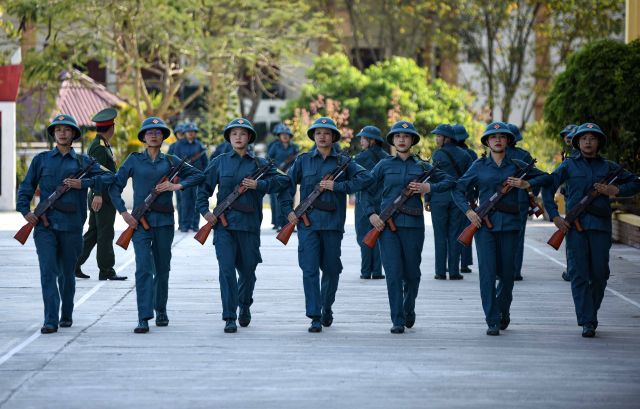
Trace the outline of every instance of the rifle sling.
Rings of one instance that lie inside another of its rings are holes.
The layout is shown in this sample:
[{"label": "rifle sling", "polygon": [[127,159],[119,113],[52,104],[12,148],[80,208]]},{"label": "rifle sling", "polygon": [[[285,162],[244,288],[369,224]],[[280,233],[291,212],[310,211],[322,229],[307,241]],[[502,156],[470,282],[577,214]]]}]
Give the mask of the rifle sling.
[{"label": "rifle sling", "polygon": [[462,176],[464,172],[462,172],[456,161],[454,159],[450,152],[446,151],[446,150],[442,148],[438,150],[440,151],[447,156],[451,163],[454,168],[454,170],[456,173],[458,179]]}]

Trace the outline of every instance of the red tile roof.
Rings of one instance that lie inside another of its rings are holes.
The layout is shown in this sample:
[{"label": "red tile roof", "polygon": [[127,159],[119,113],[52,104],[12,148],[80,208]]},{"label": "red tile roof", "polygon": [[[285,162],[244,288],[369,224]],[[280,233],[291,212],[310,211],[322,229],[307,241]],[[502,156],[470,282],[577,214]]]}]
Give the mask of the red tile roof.
[{"label": "red tile roof", "polygon": [[108,91],[104,86],[78,71],[75,70],[69,73],[64,73],[62,77],[63,81],[58,95],[56,99],[56,105],[55,112],[52,112],[51,118],[60,113],[72,115],[77,121],[79,126],[92,127],[96,124],[90,119],[99,111],[108,107],[118,107],[127,103],[117,96]]}]

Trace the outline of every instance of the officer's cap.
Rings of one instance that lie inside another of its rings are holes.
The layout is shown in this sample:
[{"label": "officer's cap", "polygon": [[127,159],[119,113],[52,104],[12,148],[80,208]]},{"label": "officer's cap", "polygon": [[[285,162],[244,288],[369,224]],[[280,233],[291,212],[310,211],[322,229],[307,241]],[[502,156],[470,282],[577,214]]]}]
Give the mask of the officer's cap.
[{"label": "officer's cap", "polygon": [[109,126],[114,125],[114,120],[117,116],[118,113],[116,109],[110,107],[100,111],[93,116],[92,121],[96,123],[96,126],[101,127],[105,127]]}]

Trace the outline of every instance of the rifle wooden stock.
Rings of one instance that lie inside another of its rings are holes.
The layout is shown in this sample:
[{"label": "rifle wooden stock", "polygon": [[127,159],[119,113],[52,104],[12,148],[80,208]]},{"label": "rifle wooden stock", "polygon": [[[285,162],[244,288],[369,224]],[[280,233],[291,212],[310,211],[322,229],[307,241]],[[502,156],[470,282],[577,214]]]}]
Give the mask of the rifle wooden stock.
[{"label": "rifle wooden stock", "polygon": [[129,226],[125,231],[121,234],[116,242],[117,245],[126,250],[127,250],[128,247],[133,235],[135,231],[135,229]]},{"label": "rifle wooden stock", "polygon": [[287,245],[288,242],[296,226],[292,223],[287,223],[281,230],[276,237],[277,239],[285,245]]},{"label": "rifle wooden stock", "polygon": [[558,250],[560,247],[565,237],[565,233],[558,229],[551,237],[547,242],[547,244],[548,244],[556,250]]},{"label": "rifle wooden stock", "polygon": [[366,235],[363,240],[364,241],[361,242],[370,248],[374,248],[379,237],[381,233],[381,232],[374,228],[372,228]]},{"label": "rifle wooden stock", "polygon": [[222,226],[226,228],[228,225],[228,221],[225,214],[223,213],[221,213],[218,218],[218,219],[222,225]]},{"label": "rifle wooden stock", "polygon": [[14,236],[15,239],[23,245],[24,245],[32,231],[34,227],[34,225],[30,223],[26,223]]},{"label": "rifle wooden stock", "polygon": [[470,247],[474,234],[478,231],[478,227],[477,227],[472,223],[463,230],[463,231],[459,236],[457,240],[460,243],[466,247]]},{"label": "rifle wooden stock", "polygon": [[200,243],[200,244],[204,245],[209,235],[213,228],[214,227],[212,223],[208,222],[204,225],[204,226],[200,228],[194,237],[194,239]]}]

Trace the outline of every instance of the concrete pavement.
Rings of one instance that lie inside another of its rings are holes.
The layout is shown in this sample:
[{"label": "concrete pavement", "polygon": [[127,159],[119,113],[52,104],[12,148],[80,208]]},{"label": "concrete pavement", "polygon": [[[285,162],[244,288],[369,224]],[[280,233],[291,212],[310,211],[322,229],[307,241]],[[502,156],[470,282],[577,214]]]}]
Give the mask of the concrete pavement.
[{"label": "concrete pavement", "polygon": [[[478,285],[477,267],[461,281],[433,281],[433,231],[427,226],[416,326],[403,335],[392,335],[385,281],[359,280],[359,255],[350,211],[342,248],[344,269],[334,309],[335,323],[320,334],[308,334],[295,235],[287,247],[276,241],[266,211],[261,237],[263,262],[258,268],[252,324],[235,334],[224,334],[215,255],[210,242],[203,246],[192,239],[193,234],[175,233],[168,311],[171,322],[168,328],[151,327],[149,335],[133,335],[136,317],[133,252],[116,248],[117,272],[131,278],[124,282],[98,282],[94,258],[85,266],[91,280],[78,280],[73,327],[51,335],[40,335],[42,306],[37,259],[32,238],[22,247],[11,237],[24,222],[17,213],[0,213],[0,408],[300,408],[380,408],[397,407],[420,408],[637,408],[640,401],[640,250],[614,244],[611,255],[612,275],[599,317],[601,322],[596,339],[582,339],[575,318],[569,284],[560,279],[565,249],[557,252],[544,243],[554,228],[547,222],[529,222],[522,282],[515,284],[511,326],[498,337],[486,337]],[[118,217],[117,230],[125,228]]]}]

